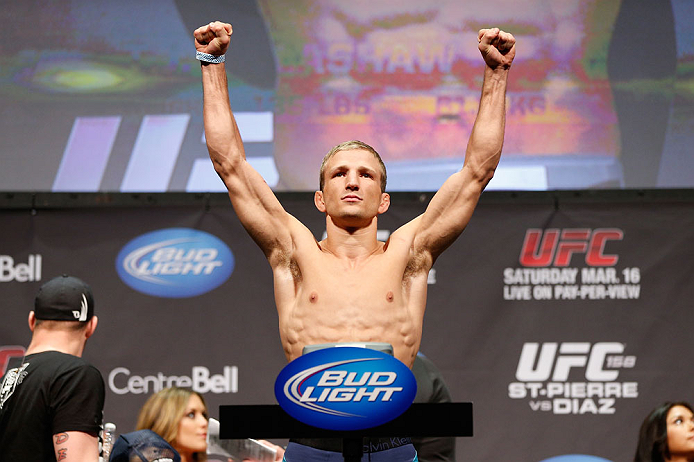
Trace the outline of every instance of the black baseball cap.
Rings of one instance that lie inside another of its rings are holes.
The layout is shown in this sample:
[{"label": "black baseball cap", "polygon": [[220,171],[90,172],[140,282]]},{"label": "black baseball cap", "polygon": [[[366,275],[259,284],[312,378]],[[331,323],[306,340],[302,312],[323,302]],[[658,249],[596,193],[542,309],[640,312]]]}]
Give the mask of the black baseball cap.
[{"label": "black baseball cap", "polygon": [[124,434],[119,436],[114,445],[109,458],[109,462],[181,462],[181,458],[178,452],[167,442],[160,436],[151,430],[146,429]]},{"label": "black baseball cap", "polygon": [[83,281],[77,278],[63,274],[44,283],[39,290],[35,299],[34,312],[36,319],[45,320],[72,321],[87,321],[94,315],[94,302],[91,288]]}]

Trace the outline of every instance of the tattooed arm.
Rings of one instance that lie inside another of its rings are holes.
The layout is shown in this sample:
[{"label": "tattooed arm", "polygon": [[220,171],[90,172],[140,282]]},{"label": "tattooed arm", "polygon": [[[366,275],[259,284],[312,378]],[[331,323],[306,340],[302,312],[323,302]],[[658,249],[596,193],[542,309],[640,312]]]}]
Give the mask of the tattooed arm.
[{"label": "tattooed arm", "polygon": [[59,462],[97,462],[99,458],[98,440],[97,436],[82,432],[76,431],[71,431],[54,434],[53,439],[56,460]]}]

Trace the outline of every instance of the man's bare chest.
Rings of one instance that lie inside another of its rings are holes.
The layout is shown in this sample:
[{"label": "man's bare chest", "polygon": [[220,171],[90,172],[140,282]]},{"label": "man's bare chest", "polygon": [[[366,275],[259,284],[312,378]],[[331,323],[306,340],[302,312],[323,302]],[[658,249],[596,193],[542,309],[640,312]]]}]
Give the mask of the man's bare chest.
[{"label": "man's bare chest", "polygon": [[401,285],[407,268],[407,258],[383,254],[376,255],[366,258],[353,260],[345,258],[340,258],[327,254],[322,254],[301,261],[299,267],[303,281],[309,284],[319,284],[337,288],[338,286],[347,290],[361,291],[371,286],[384,286]]}]

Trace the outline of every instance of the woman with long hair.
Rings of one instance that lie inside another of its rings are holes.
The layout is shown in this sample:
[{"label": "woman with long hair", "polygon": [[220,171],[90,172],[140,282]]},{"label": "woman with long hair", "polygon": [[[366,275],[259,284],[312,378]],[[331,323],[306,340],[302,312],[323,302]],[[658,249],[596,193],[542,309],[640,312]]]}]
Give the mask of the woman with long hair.
[{"label": "woman with long hair", "polygon": [[206,461],[208,421],[208,413],[206,404],[202,395],[190,389],[173,387],[163,389],[150,397],[141,409],[138,418],[136,428],[138,430],[147,429],[152,430],[168,442],[180,455],[183,462],[195,462]]},{"label": "woman with long hair", "polygon": [[691,405],[685,402],[666,402],[652,411],[645,419],[641,426],[634,462],[694,462],[694,412]]}]

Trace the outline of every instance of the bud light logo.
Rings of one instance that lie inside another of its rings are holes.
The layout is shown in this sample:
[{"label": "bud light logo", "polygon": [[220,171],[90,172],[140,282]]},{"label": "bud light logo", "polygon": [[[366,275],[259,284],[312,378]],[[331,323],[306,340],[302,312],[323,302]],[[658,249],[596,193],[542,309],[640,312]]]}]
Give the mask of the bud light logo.
[{"label": "bud light logo", "polygon": [[300,421],[316,427],[332,430],[356,430],[374,427],[392,420],[408,409],[414,399],[417,387],[415,378],[410,369],[397,359],[385,353],[369,349],[352,347],[335,347],[316,351],[302,356],[288,364],[280,373],[275,383],[275,394],[279,404],[288,414]]},{"label": "bud light logo", "polygon": [[193,297],[207,292],[219,286],[228,279],[234,269],[234,257],[227,245],[215,236],[202,231],[186,228],[170,228],[151,232],[137,237],[124,246],[117,256],[116,267],[118,274],[125,283],[137,291],[158,297],[177,298]]}]

